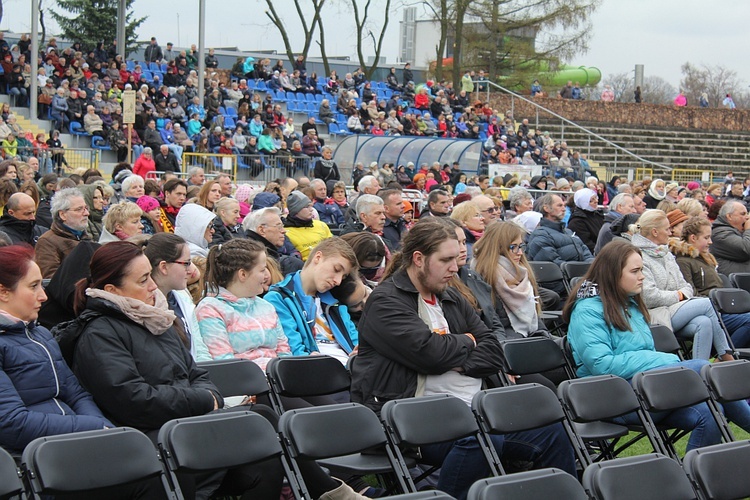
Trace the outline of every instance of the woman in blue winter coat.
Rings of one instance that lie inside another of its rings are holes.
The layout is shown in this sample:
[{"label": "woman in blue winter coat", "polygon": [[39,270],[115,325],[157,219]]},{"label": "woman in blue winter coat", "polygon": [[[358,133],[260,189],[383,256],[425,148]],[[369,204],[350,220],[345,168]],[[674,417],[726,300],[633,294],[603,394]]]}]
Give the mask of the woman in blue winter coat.
[{"label": "woman in blue winter coat", "polygon": [[[628,242],[615,240],[608,244],[595,259],[580,286],[570,295],[563,312],[564,319],[569,323],[568,337],[579,377],[610,374],[630,380],[636,373],[671,366],[683,366],[698,372],[709,361],[701,359],[682,361],[674,354],[656,351],[650,330],[648,311],[641,297],[644,282],[643,263],[640,250]],[[692,430],[687,446],[687,450],[719,443],[721,438],[720,432],[705,402],[694,406],[673,411],[651,414],[656,423],[684,430]],[[724,411],[729,420],[746,430],[750,430],[750,407],[745,400],[723,404]],[[621,417],[623,423],[637,423],[637,418],[632,414]]]},{"label": "woman in blue winter coat", "polygon": [[20,452],[30,442],[38,437],[114,427],[103,415],[90,396],[82,387],[63,359],[60,349],[48,330],[36,323],[39,310],[46,297],[42,284],[42,275],[34,259],[33,248],[24,246],[0,247],[0,446],[12,452]]}]

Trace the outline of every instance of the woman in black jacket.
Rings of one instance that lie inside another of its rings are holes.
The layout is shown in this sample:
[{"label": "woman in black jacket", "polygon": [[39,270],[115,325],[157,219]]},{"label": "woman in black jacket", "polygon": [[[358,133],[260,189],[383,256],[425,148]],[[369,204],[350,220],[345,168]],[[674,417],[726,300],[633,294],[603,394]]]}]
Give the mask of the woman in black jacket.
[{"label": "woman in black jacket", "polygon": [[[75,310],[80,314],[76,325],[72,325],[61,334],[61,346],[73,355],[73,369],[103,411],[115,424],[134,427],[154,438],[163,424],[173,419],[207,414],[225,407],[222,395],[209,379],[207,372],[196,365],[190,353],[189,343],[180,322],[168,307],[166,299],[151,278],[151,265],[140,247],[128,242],[112,242],[96,251],[90,263],[91,276],[77,283]],[[258,464],[210,474],[182,477],[180,481],[189,491],[193,489],[208,497],[221,481],[222,487],[244,498],[279,499],[284,470],[276,459]],[[329,477],[315,463],[305,463],[303,473],[314,495],[326,498],[362,498],[346,486]],[[265,405],[237,407],[261,414],[273,424],[277,424],[275,413]],[[325,496],[342,490],[352,495]]]},{"label": "woman in black jacket", "polygon": [[333,150],[329,146],[324,146],[321,151],[322,155],[316,162],[313,169],[313,176],[317,179],[321,179],[325,182],[332,181],[339,181],[341,178],[338,167],[332,158]]},{"label": "woman in black jacket", "polygon": [[574,198],[575,208],[574,208],[567,227],[576,234],[593,254],[599,232],[604,223],[604,216],[597,210],[598,196],[596,192],[587,188],[583,188],[575,193]]}]

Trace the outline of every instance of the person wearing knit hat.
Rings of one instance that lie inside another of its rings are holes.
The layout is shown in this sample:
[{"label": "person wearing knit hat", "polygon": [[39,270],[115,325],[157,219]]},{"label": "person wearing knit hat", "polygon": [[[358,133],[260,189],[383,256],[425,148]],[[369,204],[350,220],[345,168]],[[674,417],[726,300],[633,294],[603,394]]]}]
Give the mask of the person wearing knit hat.
[{"label": "person wearing knit hat", "polygon": [[333,236],[327,224],[318,220],[313,219],[313,201],[300,191],[292,191],[287,198],[287,208],[289,212],[284,224],[286,231],[286,235],[300,254],[303,261],[306,261],[309,256],[311,251],[317,244],[326,239]]},{"label": "person wearing knit hat", "polygon": [[161,213],[159,200],[148,195],[143,195],[136,200],[136,203],[143,212],[141,218],[141,222],[143,226],[142,233],[152,235],[164,231],[161,222]]},{"label": "person wearing knit hat", "polygon": [[574,196],[575,207],[568,223],[568,228],[576,234],[589,249],[593,253],[600,230],[604,223],[603,215],[597,210],[598,206],[598,195],[596,191],[588,188],[584,188],[577,191]]},{"label": "person wearing knit hat", "polygon": [[564,178],[561,178],[557,180],[556,185],[556,190],[561,191],[569,191],[570,189],[570,184],[568,180]]},{"label": "person wearing knit hat", "polygon": [[520,214],[513,219],[512,223],[522,226],[529,235],[537,227],[539,223],[542,218],[542,213],[535,211],[528,211]]},{"label": "person wearing knit hat", "polygon": [[667,217],[669,221],[669,225],[673,238],[681,238],[682,234],[682,230],[684,223],[689,217],[685,213],[678,209],[676,209],[667,213]]},{"label": "person wearing knit hat", "polygon": [[421,173],[416,173],[413,178],[413,184],[408,187],[410,189],[416,189],[422,191],[424,191],[427,179],[425,174]]},{"label": "person wearing knit hat", "polygon": [[689,191],[693,191],[697,189],[700,189],[701,186],[699,182],[695,181],[691,181],[687,183],[686,187],[688,190]]},{"label": "person wearing knit hat", "polygon": [[240,204],[240,225],[244,220],[244,219],[248,214],[251,210],[251,206],[248,202],[253,189],[250,184],[239,184],[236,189],[234,196]]},{"label": "person wearing knit hat", "polygon": [[675,182],[671,182],[673,183],[668,183],[665,187],[665,199],[673,203],[677,203],[679,200],[678,196],[679,184]]},{"label": "person wearing knit hat", "polygon": [[455,207],[463,202],[468,201],[472,199],[471,195],[470,195],[466,193],[461,193],[454,197],[453,202],[453,207]]}]

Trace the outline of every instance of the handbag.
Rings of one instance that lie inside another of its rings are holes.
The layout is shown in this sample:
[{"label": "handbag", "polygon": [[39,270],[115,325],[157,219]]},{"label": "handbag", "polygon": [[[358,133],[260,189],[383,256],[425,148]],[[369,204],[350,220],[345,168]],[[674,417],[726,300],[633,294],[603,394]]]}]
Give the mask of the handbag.
[{"label": "handbag", "polygon": [[42,104],[49,105],[52,103],[52,97],[46,94],[39,94],[38,97],[38,103]]}]

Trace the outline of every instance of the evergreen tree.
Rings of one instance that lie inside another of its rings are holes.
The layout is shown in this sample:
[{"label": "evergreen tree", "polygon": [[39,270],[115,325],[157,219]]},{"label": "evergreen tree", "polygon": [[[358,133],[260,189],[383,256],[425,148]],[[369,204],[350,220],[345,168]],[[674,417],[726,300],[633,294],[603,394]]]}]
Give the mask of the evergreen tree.
[{"label": "evergreen tree", "polygon": [[[68,40],[80,42],[86,51],[94,49],[99,42],[104,42],[107,48],[116,37],[117,29],[117,20],[118,0],[57,0],[57,4],[63,11],[51,11],[51,15],[60,27],[61,31],[60,35]],[[126,32],[126,56],[137,49],[135,30],[145,21],[146,17],[134,18],[132,10],[133,0],[128,0],[126,6],[126,18],[125,22]]]}]

